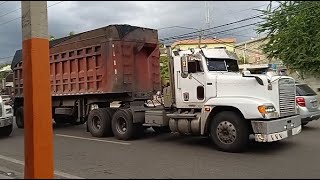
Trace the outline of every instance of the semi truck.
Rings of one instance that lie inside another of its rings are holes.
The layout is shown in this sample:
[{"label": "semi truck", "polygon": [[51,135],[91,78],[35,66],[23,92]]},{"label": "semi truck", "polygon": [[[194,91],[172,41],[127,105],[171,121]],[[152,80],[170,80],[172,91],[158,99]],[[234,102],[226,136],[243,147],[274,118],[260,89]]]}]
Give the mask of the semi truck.
[{"label": "semi truck", "polygon": [[[105,27],[59,39],[50,41],[50,75],[52,98],[52,117],[56,123],[86,124],[87,130],[95,137],[114,136],[119,140],[130,140],[141,136],[146,128],[151,127],[157,132],[167,132],[178,133],[182,135],[205,136],[210,138],[219,150],[230,152],[240,152],[246,149],[250,135],[254,135],[255,142],[269,142],[278,141],[297,134],[301,133],[301,120],[295,104],[295,80],[287,76],[276,76],[256,75],[239,72],[238,59],[234,53],[222,48],[201,48],[184,51],[168,49],[170,82],[162,91],[160,79],[159,43],[157,30],[127,25],[110,25]],[[14,109],[17,126],[22,129],[24,125],[23,114],[23,78],[22,51],[18,50],[13,58],[12,67],[14,74],[14,88],[15,92]],[[163,101],[155,105],[149,105],[155,94],[162,97]],[[118,107],[111,107],[110,104],[115,101],[120,102]]]}]

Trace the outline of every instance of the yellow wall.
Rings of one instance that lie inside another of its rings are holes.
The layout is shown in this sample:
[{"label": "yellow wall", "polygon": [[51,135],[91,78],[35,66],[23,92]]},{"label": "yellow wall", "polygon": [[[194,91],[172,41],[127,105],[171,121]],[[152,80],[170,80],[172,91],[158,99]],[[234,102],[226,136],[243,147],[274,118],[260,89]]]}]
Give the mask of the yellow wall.
[{"label": "yellow wall", "polygon": [[[234,44],[232,43],[225,43],[223,44],[201,44],[201,48],[202,47],[205,45],[207,45],[207,48],[222,47],[226,47],[227,50],[234,52]],[[190,48],[198,48],[198,44],[180,44],[176,46],[172,49],[176,49],[175,50],[179,47],[180,47],[180,50],[188,50]]]}]

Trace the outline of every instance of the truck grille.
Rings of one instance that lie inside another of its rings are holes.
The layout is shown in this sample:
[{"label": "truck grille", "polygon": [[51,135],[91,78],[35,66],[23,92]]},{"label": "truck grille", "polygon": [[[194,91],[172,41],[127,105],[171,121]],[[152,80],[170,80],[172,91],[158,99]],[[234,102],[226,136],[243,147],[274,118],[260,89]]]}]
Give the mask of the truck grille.
[{"label": "truck grille", "polygon": [[295,115],[296,110],[295,93],[295,87],[294,80],[292,79],[287,78],[283,78],[279,80],[279,101],[280,113],[280,117]]}]

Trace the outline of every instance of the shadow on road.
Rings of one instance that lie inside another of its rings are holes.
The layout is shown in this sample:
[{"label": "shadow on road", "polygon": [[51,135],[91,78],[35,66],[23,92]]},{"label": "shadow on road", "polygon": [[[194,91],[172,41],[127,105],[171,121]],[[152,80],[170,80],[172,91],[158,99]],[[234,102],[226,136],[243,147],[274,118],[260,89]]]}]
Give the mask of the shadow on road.
[{"label": "shadow on road", "polygon": [[303,127],[302,128],[302,132],[305,131],[312,131],[319,130],[319,128],[318,127],[310,126],[305,126]]},{"label": "shadow on road", "polygon": [[[183,136],[176,134],[161,134],[154,140],[161,143],[163,143],[176,144],[186,146],[194,147],[198,146],[198,148],[216,151],[218,151],[218,149],[216,145],[210,140],[210,138],[205,137],[201,137]],[[248,146],[248,148],[243,152],[241,153],[246,154],[271,154],[288,149],[292,148],[296,145],[295,143],[290,141],[291,140],[286,140],[269,143],[260,143],[253,141],[255,140],[250,140]],[[141,139],[145,139],[148,136],[152,137],[157,135],[148,135],[145,137]]]}]

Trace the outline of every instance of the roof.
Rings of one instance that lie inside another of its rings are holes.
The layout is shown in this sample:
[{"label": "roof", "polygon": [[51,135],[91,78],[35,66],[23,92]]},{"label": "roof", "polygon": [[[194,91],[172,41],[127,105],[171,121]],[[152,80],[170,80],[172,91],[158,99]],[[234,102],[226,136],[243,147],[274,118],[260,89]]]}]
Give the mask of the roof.
[{"label": "roof", "polygon": [[259,38],[246,41],[236,44],[236,46],[240,46],[245,44],[252,43],[258,41],[263,40],[267,38],[267,36],[264,36]]},{"label": "roof", "polygon": [[[213,44],[230,43],[235,43],[236,41],[236,39],[235,38],[231,38],[217,39],[213,38],[215,39],[203,39],[201,40],[201,44]],[[189,40],[182,40],[174,42],[171,46],[171,47],[175,47],[176,45],[183,44],[197,44],[199,43],[199,39],[191,39]]]}]

